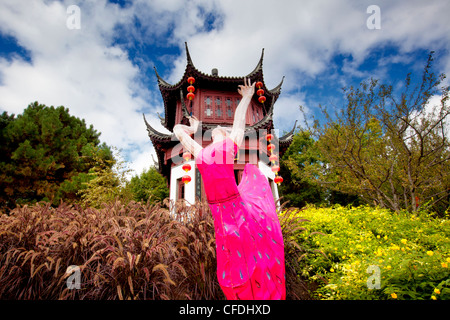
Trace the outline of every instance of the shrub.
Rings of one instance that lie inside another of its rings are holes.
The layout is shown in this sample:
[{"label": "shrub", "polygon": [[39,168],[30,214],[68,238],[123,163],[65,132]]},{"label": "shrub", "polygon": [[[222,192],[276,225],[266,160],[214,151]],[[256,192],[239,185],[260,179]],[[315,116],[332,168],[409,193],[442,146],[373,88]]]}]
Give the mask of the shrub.
[{"label": "shrub", "polygon": [[[320,282],[320,287],[314,294],[321,299],[450,299],[450,221],[443,219],[430,219],[430,217],[411,215],[405,212],[394,213],[389,210],[365,206],[344,208],[340,206],[329,208],[320,208],[310,207],[296,214],[300,217],[309,219],[310,223],[305,226],[308,232],[298,236],[298,241],[308,252],[303,258],[299,266],[299,273],[311,280]],[[369,286],[374,287],[375,269],[380,271],[380,288],[369,289]],[[313,251],[319,249],[325,254],[323,255]],[[322,232],[311,237],[311,232]]]}]

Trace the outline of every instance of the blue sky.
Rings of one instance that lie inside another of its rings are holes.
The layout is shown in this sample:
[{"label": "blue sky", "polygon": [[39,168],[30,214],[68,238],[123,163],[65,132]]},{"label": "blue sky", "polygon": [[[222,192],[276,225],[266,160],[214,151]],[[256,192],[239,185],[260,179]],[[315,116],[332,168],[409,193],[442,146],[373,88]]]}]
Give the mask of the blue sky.
[{"label": "blue sky", "polygon": [[[275,87],[285,75],[281,96],[276,104],[274,118],[275,126],[282,131],[292,129],[295,119],[303,120],[298,106],[303,105],[309,114],[318,116],[318,104],[333,108],[339,107],[343,104],[341,87],[357,84],[372,77],[399,87],[408,72],[419,75],[424,66],[429,51],[436,51],[435,72],[450,74],[450,25],[447,21],[450,13],[450,2],[439,0],[380,1],[366,0],[295,0],[265,1],[211,0],[87,1],[1,0],[0,5],[0,112],[19,113],[31,102],[38,101],[42,104],[68,107],[73,115],[84,119],[102,133],[101,139],[108,144],[119,148],[137,174],[152,164],[151,156],[154,152],[142,119],[143,112],[154,127],[163,131],[155,112],[163,112],[162,98],[159,93],[153,67],[169,82],[174,83],[180,79],[186,65],[184,42],[188,42],[192,59],[197,68],[206,73],[216,67],[223,76],[242,76],[252,71],[265,47],[264,74],[267,87]],[[367,22],[373,13],[366,10],[371,5],[377,5],[380,10],[380,29],[368,29]],[[71,29],[66,26],[73,13],[67,10],[72,4],[80,8],[80,28]]]}]

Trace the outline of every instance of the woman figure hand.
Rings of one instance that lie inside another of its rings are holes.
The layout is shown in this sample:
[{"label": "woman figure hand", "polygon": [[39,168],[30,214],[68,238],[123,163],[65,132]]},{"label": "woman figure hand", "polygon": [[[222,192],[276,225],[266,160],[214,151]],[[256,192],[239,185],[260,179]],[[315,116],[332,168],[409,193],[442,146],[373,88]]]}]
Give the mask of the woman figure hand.
[{"label": "woman figure hand", "polygon": [[239,85],[238,87],[238,91],[241,96],[244,97],[246,96],[251,97],[253,96],[255,87],[255,83],[251,84],[251,81],[252,80],[244,78],[244,85]]},{"label": "woman figure hand", "polygon": [[189,119],[190,126],[193,131],[194,134],[198,129],[198,127],[200,122],[195,116],[191,116],[187,119]]}]

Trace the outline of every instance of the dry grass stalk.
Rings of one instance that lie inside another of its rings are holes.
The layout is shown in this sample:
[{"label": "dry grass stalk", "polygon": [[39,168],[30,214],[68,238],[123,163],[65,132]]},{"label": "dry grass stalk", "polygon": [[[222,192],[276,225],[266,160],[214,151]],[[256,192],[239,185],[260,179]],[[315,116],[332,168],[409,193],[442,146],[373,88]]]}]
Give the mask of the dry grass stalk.
[{"label": "dry grass stalk", "polygon": [[[152,205],[133,202],[126,204],[117,201],[105,205],[100,209],[86,208],[76,205],[70,206],[63,203],[56,209],[47,204],[39,204],[17,208],[9,215],[0,216],[0,299],[225,299],[216,277],[214,226],[207,202],[199,203],[192,206],[177,204],[177,211],[172,214],[160,204]],[[291,267],[299,248],[292,243],[292,233],[301,232],[301,224],[304,220],[294,218],[287,210],[279,213],[286,244],[286,265],[287,277],[294,285],[288,285],[288,298],[306,298],[298,293],[300,281]],[[65,272],[70,265],[78,266],[81,273],[80,289],[67,289],[66,282],[70,274]],[[293,294],[289,295],[289,288],[293,289]]]}]

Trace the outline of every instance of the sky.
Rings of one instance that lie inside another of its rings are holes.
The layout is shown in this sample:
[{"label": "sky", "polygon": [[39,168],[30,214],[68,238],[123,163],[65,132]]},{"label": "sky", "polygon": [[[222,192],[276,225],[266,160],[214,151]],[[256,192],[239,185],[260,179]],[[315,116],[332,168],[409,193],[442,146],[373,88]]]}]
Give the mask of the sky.
[{"label": "sky", "polygon": [[194,64],[203,73],[210,73],[212,68],[218,68],[220,76],[244,76],[254,69],[264,48],[264,82],[268,88],[274,88],[285,75],[281,93],[274,110],[274,126],[282,132],[291,130],[297,118],[302,126],[303,116],[298,107],[302,104],[308,116],[319,116],[319,104],[335,110],[343,105],[342,89],[373,78],[400,88],[408,72],[420,75],[430,51],[435,51],[434,72],[450,74],[450,1],[440,0],[277,0],[188,0],[149,0],[145,1],[79,0],[56,1],[42,0],[0,0],[0,112],[19,114],[32,102],[69,108],[70,114],[83,119],[101,133],[100,140],[119,149],[135,175],[150,167],[156,157],[143,120],[142,113],[154,128],[166,133],[157,116],[157,112],[163,114],[163,104],[153,67],[168,83],[177,83],[183,75],[186,65],[185,41]]}]

